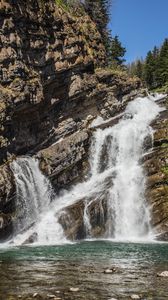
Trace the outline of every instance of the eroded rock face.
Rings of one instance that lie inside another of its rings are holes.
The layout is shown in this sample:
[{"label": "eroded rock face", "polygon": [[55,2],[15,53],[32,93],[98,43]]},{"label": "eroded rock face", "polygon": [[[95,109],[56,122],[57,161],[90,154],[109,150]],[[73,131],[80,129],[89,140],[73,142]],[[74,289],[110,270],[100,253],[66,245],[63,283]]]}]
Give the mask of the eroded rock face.
[{"label": "eroded rock face", "polygon": [[108,219],[107,218],[107,201],[106,197],[101,197],[101,195],[99,199],[96,198],[90,199],[92,201],[88,208],[88,212],[87,212],[90,225],[89,227],[85,222],[85,203],[88,199],[82,199],[80,200],[76,203],[64,209],[59,219],[59,222],[62,226],[64,230],[66,237],[71,240],[79,240],[84,239],[89,237],[96,238],[104,237],[106,232]]},{"label": "eroded rock face", "polygon": [[145,166],[148,176],[148,181],[147,198],[151,207],[151,223],[155,231],[158,236],[158,239],[163,240],[168,240],[168,234],[167,236],[168,230],[168,111],[167,113],[168,105],[168,101],[166,98],[162,105],[167,109],[161,113],[157,120],[153,123],[153,127],[155,131],[154,134],[153,147],[152,152],[146,158]]},{"label": "eroded rock face", "polygon": [[13,175],[8,164],[5,164],[0,167],[0,218],[0,241],[2,241],[10,237],[13,231],[13,228],[12,221],[15,216],[15,197],[14,199],[15,192],[15,188]]}]

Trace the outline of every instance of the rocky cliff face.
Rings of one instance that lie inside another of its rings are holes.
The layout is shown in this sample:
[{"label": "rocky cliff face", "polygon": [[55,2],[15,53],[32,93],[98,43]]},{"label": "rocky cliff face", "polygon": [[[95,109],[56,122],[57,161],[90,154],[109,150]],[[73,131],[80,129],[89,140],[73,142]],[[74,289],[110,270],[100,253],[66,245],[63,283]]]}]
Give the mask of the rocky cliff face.
[{"label": "rocky cliff face", "polygon": [[164,99],[161,104],[165,109],[161,114],[159,118],[153,123],[154,132],[153,143],[153,148],[150,154],[147,155],[145,165],[148,177],[148,181],[147,198],[151,207],[151,217],[152,215],[151,223],[155,230],[158,235],[158,239],[164,240],[168,240],[168,99]]},{"label": "rocky cliff face", "polygon": [[[130,79],[125,75],[102,69],[106,55],[102,40],[96,26],[84,11],[77,15],[71,14],[58,7],[54,0],[49,2],[41,1],[2,0],[0,4],[1,42],[0,62],[1,66],[0,73],[1,80],[0,85],[0,160],[1,166],[0,181],[1,233],[2,238],[8,232],[12,232],[12,219],[15,214],[15,204],[13,176],[9,166],[10,161],[20,155],[34,155],[39,158],[41,169],[51,180],[56,191],[73,183],[82,180],[89,170],[88,157],[88,151],[92,132],[88,125],[98,116],[107,119],[121,112],[127,103],[139,93],[141,86],[140,80]],[[155,151],[151,160],[147,160],[146,164],[150,163],[149,176],[161,174],[161,184],[151,183],[150,198],[153,203],[153,222],[155,226],[165,220],[164,214],[168,215],[168,210],[164,209],[167,197],[164,193],[166,189],[165,179],[167,175],[166,166],[163,162],[165,160],[166,148],[159,142],[168,139],[162,135],[166,134],[166,122],[164,118],[162,121],[158,120],[154,125],[157,129],[155,136]],[[79,201],[79,207],[69,207],[69,212],[76,228],[66,233],[71,239],[84,237],[79,211],[83,212],[83,204]],[[97,236],[103,234],[103,227],[99,225],[101,218],[101,208],[96,203],[91,208],[93,235]],[[65,231],[70,227],[70,223],[62,216],[60,220],[64,227]],[[151,172],[152,158],[158,168]],[[159,204],[164,213],[160,215],[160,208],[156,206]],[[154,190],[155,198],[151,195]],[[161,160],[163,166],[159,166]],[[102,204],[104,199],[102,194]]]}]

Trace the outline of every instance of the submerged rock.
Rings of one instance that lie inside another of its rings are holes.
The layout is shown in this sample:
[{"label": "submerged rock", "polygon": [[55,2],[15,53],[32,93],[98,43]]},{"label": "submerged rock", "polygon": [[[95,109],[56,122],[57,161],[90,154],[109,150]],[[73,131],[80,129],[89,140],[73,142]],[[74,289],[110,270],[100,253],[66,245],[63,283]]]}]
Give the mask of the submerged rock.
[{"label": "submerged rock", "polygon": [[133,300],[138,300],[142,299],[141,296],[134,294],[129,297]]},{"label": "submerged rock", "polygon": [[48,299],[59,299],[61,298],[57,298],[56,295],[49,294],[47,295]]},{"label": "submerged rock", "polygon": [[158,277],[168,277],[168,271],[164,271],[162,272],[157,274]]},{"label": "submerged rock", "polygon": [[104,273],[107,274],[111,274],[116,272],[116,269],[115,268],[112,268],[104,270]]},{"label": "submerged rock", "polygon": [[69,290],[72,292],[78,292],[79,290],[79,288],[77,287],[71,287]]},{"label": "submerged rock", "polygon": [[36,232],[34,232],[34,233],[29,236],[31,237],[29,237],[24,241],[23,245],[30,244],[32,244],[37,241],[38,236]]}]

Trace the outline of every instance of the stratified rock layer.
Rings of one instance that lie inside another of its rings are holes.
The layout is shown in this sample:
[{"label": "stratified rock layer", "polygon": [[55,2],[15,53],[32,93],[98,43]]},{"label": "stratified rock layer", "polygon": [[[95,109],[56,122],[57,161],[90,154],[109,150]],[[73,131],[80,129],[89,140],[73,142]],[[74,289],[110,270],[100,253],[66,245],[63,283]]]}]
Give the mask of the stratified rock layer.
[{"label": "stratified rock layer", "polygon": [[166,108],[160,115],[156,121],[152,124],[154,129],[153,148],[151,154],[147,155],[145,165],[148,176],[148,181],[147,198],[151,207],[151,224],[154,228],[155,232],[158,236],[158,239],[164,240],[168,240],[168,179],[168,110],[168,99],[165,99],[160,105]]}]

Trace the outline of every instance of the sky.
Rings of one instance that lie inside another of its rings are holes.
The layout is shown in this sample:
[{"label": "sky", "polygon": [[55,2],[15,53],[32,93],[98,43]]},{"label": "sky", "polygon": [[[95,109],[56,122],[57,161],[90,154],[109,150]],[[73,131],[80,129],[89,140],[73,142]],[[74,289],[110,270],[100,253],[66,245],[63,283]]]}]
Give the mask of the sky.
[{"label": "sky", "polygon": [[125,58],[128,63],[138,58],[145,57],[148,51],[153,49],[154,46],[160,46],[165,38],[168,37],[168,0],[112,0],[111,14],[111,18],[109,26],[112,31],[112,36],[118,35],[122,45],[126,47],[127,51]]}]

